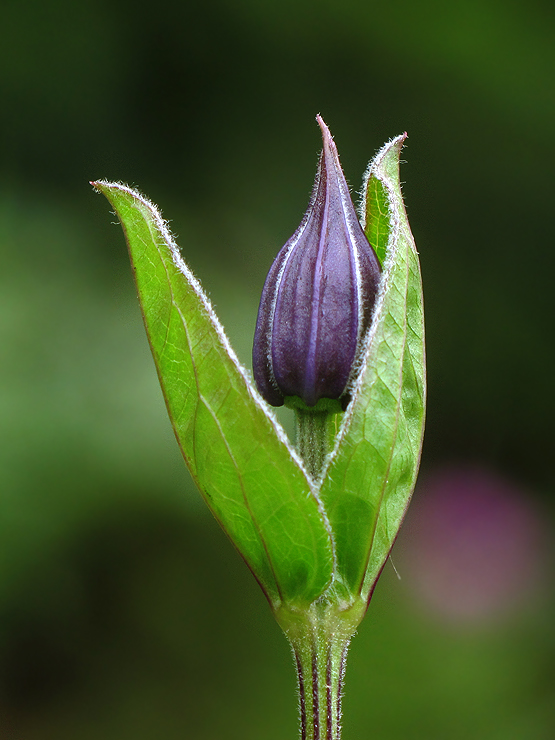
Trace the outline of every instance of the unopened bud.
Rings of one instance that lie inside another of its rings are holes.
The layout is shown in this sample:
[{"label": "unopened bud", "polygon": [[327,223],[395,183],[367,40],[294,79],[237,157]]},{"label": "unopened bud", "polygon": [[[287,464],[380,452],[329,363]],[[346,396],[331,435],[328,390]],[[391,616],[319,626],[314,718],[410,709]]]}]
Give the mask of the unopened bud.
[{"label": "unopened bud", "polygon": [[297,231],[280,251],[269,272],[263,289],[254,339],[253,366],[255,380],[262,396],[273,406],[281,406],[287,397],[298,397],[309,407],[315,406],[320,399],[339,399],[344,407],[348,399],[348,384],[364,334],[370,322],[380,279],[380,264],[358,221],[334,142],[324,120],[317,116],[323,138],[323,147],[309,207]]}]

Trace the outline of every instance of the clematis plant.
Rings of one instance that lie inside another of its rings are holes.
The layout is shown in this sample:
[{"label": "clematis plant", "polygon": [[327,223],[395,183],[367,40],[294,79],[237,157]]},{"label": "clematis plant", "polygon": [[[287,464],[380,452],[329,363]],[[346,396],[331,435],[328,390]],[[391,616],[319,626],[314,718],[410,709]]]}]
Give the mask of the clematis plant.
[{"label": "clematis plant", "polygon": [[[339,740],[342,684],[348,644],[365,613],[375,585],[396,538],[415,483],[422,443],[425,397],[424,334],[421,284],[418,258],[404,208],[399,181],[399,156],[406,134],[387,142],[370,164],[364,178],[361,223],[357,219],[333,140],[320,117],[323,147],[309,209],[296,232],[279,253],[269,273],[262,296],[254,342],[253,365],[258,392],[245,369],[240,365],[204,292],[184,261],[157,208],[136,191],[120,184],[101,181],[92,183],[114,206],[126,236],[146,329],[174,431],[189,470],[213,513],[254,574],[293,649],[297,668],[302,740]],[[294,447],[268,406],[284,404],[296,410],[297,439]]]}]

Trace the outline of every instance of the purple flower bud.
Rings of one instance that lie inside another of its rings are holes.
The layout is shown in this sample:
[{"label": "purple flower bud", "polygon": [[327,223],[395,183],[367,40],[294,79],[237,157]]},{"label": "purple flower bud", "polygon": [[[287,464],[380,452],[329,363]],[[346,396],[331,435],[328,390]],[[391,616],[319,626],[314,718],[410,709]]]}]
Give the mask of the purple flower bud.
[{"label": "purple flower bud", "polygon": [[347,387],[363,335],[370,322],[380,278],[380,264],[358,221],[334,142],[324,120],[317,116],[323,138],[323,146],[309,207],[297,231],[280,251],[269,272],[263,289],[254,339],[253,366],[255,381],[262,396],[273,406],[282,406],[286,397],[298,396],[309,407],[314,407],[321,398],[340,399],[344,408],[348,400]]}]

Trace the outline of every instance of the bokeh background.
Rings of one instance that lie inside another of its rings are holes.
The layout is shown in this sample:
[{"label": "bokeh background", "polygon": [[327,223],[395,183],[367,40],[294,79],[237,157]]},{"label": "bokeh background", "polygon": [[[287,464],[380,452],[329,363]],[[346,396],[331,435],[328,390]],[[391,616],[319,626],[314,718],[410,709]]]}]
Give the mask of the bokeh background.
[{"label": "bokeh background", "polygon": [[4,740],[284,739],[296,737],[295,678],[288,647],[253,579],[200,500],[177,451],[145,339],[121,230],[87,181],[104,177],[134,184],[161,206],[191,266],[210,295],[240,357],[248,365],[259,294],[271,259],[297,226],[309,199],[320,143],[314,116],[320,111],[335,136],[347,177],[356,192],[367,162],[386,139],[408,130],[402,175],[408,212],[421,256],[427,315],[429,407],[421,477],[407,522],[350,653],[344,705],[344,740],[547,740],[555,736],[555,605],[553,594],[554,239],[553,230],[555,15],[554,4],[537,0],[469,0],[462,3],[354,0],[160,0],[155,6],[129,0],[2,0],[0,70],[0,736]]}]

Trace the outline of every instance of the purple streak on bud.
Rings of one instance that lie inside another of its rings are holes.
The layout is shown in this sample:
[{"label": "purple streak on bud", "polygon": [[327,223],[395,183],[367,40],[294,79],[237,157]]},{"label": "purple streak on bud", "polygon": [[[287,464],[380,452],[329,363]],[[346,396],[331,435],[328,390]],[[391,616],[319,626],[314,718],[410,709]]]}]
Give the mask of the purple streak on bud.
[{"label": "purple streak on bud", "polygon": [[323,138],[323,147],[309,207],[297,231],[280,251],[268,274],[262,294],[254,340],[253,357],[254,377],[261,394],[271,405],[281,406],[286,396],[298,396],[309,406],[314,406],[320,398],[343,399],[363,334],[370,322],[380,278],[380,266],[377,256],[363,233],[355,212],[333,139],[323,120],[317,116]]}]

